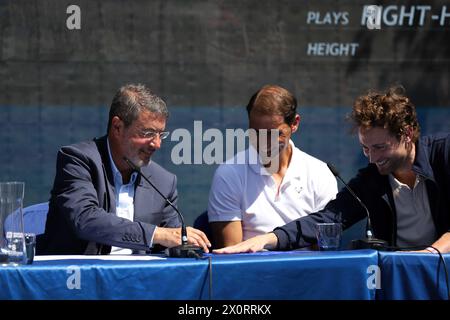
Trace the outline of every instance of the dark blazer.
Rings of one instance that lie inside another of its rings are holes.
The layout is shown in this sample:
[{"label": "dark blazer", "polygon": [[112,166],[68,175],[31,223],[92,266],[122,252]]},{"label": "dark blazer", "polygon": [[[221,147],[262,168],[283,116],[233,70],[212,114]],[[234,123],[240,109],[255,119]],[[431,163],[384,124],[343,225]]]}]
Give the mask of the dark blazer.
[{"label": "dark blazer", "polygon": [[[134,207],[134,222],[115,216],[115,192],[114,181],[107,146],[107,136],[94,140],[63,147],[58,151],[56,174],[49,204],[49,209],[44,236],[38,239],[37,254],[109,254],[112,246],[149,251],[152,238],[156,226],[165,227],[179,227],[180,223],[177,214],[153,188],[143,179],[138,176],[135,184]],[[142,174],[149,178],[160,190],[167,197],[176,205],[177,201],[176,176],[168,172],[153,161],[148,166],[141,168]]]},{"label": "dark blazer", "polygon": [[[434,136],[423,136],[416,144],[416,156],[412,168],[415,173],[424,176],[425,180],[431,213],[438,237],[449,231],[450,227],[450,134],[441,134]],[[366,217],[366,212],[362,207],[344,187],[336,196],[335,200],[330,201],[323,210],[298,219],[274,230],[278,240],[278,249],[285,250],[308,246],[316,242],[315,233],[315,224],[322,222],[342,222],[344,230]],[[390,245],[396,246],[397,230],[397,222],[395,206],[391,187],[387,175],[381,175],[374,164],[369,164],[366,168],[359,170],[357,176],[350,181],[349,185],[368,208],[375,237],[388,241]]]}]

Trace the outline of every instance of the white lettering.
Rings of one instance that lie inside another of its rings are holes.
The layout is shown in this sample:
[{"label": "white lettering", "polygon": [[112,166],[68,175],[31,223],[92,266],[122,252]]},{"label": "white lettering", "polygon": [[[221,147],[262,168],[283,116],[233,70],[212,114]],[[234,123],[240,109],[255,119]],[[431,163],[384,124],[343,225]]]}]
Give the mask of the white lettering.
[{"label": "white lettering", "polygon": [[348,25],[349,23],[349,13],[347,12],[343,12],[342,17],[342,23],[340,24],[344,25]]},{"label": "white lettering", "polygon": [[206,146],[203,152],[203,157],[205,164],[209,165],[223,161],[223,138],[222,134],[220,130],[215,128],[210,129],[206,130],[203,136],[203,141],[210,141],[215,140]]},{"label": "white lettering", "polygon": [[174,146],[171,152],[171,158],[173,163],[177,165],[182,164],[191,164],[191,133],[186,129],[181,128],[174,130],[171,136],[171,141],[180,141],[180,138],[182,138],[182,141]]},{"label": "white lettering", "polygon": [[347,25],[349,22],[349,13],[345,11],[343,12],[336,12],[334,11],[322,13],[317,11],[308,11],[307,14],[307,18],[306,20],[307,24],[324,25]]},{"label": "white lettering", "polygon": [[80,30],[81,28],[81,10],[79,6],[77,5],[71,5],[67,7],[66,12],[67,14],[71,14],[66,20],[66,27],[70,30]]},{"label": "white lettering", "polygon": [[75,289],[80,290],[81,288],[81,274],[80,267],[78,266],[72,265],[67,267],[67,273],[71,275],[67,278],[66,285],[69,290],[71,290]]},{"label": "white lettering", "polygon": [[369,290],[377,289],[381,289],[381,273],[380,269],[378,265],[370,265],[367,269],[367,274],[371,274],[368,278],[366,283]]},{"label": "white lettering", "polygon": [[[227,160],[233,157],[235,150],[235,146],[234,141],[237,137],[236,154],[244,150],[246,143],[246,138],[249,137],[249,132],[253,131],[256,136],[255,129],[248,129],[245,133],[243,129],[226,129],[226,160]],[[240,153],[236,159],[237,164],[245,163],[245,153]],[[256,159],[252,159],[254,160],[250,159],[250,163],[256,163]]]},{"label": "white lettering", "polygon": [[382,8],[381,6],[369,5],[370,6],[365,6],[363,7],[363,11],[361,25],[366,25],[369,30],[377,29],[381,29],[381,16]]},{"label": "white lettering", "polygon": [[329,12],[327,12],[324,17],[323,21],[319,24],[332,24],[332,20],[331,15]]},{"label": "white lettering", "polygon": [[194,121],[194,164],[202,164],[202,121]]},{"label": "white lettering", "polygon": [[356,56],[356,50],[360,44],[356,43],[322,43],[308,43],[307,51],[307,55],[312,56]]},{"label": "white lettering", "polygon": [[207,319],[211,314],[212,310],[213,307],[204,307],[198,306],[196,307],[190,306],[189,307],[186,303],[184,307],[179,307],[178,314],[181,315],[205,315]]},{"label": "white lettering", "polygon": [[[427,15],[432,10],[432,6],[426,5],[406,6],[390,5],[385,7],[372,5],[364,6],[361,18],[361,25],[366,25],[370,29],[381,29],[381,23],[387,26],[425,26]],[[442,6],[440,14],[432,15],[430,20],[439,20],[440,26],[444,26],[450,16],[450,12],[447,11],[447,6]]]},{"label": "white lettering", "polygon": [[307,24],[311,24],[316,18],[317,13],[312,11],[308,11],[307,16]]},{"label": "white lettering", "polygon": [[442,8],[440,20],[440,26],[444,26],[445,24],[445,22],[446,18],[450,17],[450,13],[447,13],[446,10],[446,6],[443,6]]},{"label": "white lettering", "polygon": [[397,6],[393,5],[389,6],[387,6],[383,11],[383,22],[388,26],[394,26],[397,24],[398,20],[398,14],[394,13],[392,13],[388,18],[388,16],[391,12],[392,11],[396,12],[397,10]]},{"label": "white lettering", "polygon": [[[223,163],[224,139],[223,134],[219,129],[213,128],[208,129],[203,134],[202,129],[202,121],[194,121],[194,137],[192,138],[191,132],[186,129],[182,128],[175,129],[171,135],[171,141],[175,141],[179,142],[171,149],[171,159],[174,164],[192,164],[192,139],[194,144],[194,164],[219,164]],[[258,135],[254,129],[249,129],[245,131],[242,129],[226,129],[225,143],[226,159],[227,161],[235,155],[235,137],[238,143],[236,144],[238,155],[235,159],[235,164],[246,164],[244,163],[254,164],[258,163],[258,156],[268,160],[264,163],[273,165],[278,169],[278,161],[279,143],[278,144],[279,131],[271,132],[271,144],[267,146],[272,146],[275,150],[262,149],[265,153],[254,156],[254,153],[240,152],[246,149],[247,145],[247,138],[250,138],[249,144],[257,140]],[[260,129],[259,133],[260,138],[259,147],[268,143],[267,138],[267,129]],[[207,142],[211,142],[202,151],[203,141]],[[252,145],[257,145],[257,142]],[[263,173],[266,174],[266,169]]]},{"label": "white lettering", "polygon": [[431,10],[431,6],[416,6],[416,8],[419,12],[420,10],[419,22],[419,26],[423,26],[424,24],[424,23],[426,12],[427,11]]},{"label": "white lettering", "polygon": [[401,26],[403,25],[403,21],[405,17],[409,17],[409,20],[408,25],[411,26],[413,25],[414,18],[415,8],[414,6],[411,7],[409,12],[406,12],[405,6],[401,6],[400,10],[399,25]]}]

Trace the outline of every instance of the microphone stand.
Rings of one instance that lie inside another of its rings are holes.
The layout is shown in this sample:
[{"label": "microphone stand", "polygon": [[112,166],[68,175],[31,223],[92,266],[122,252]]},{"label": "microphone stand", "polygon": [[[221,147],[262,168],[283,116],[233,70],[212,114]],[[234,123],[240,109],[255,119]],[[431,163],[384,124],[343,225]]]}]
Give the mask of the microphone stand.
[{"label": "microphone stand", "polygon": [[179,211],[168,198],[163,195],[160,191],[147,177],[143,175],[139,167],[126,157],[123,157],[124,161],[141,177],[150,184],[157,193],[165,200],[167,204],[171,206],[177,213],[181,223],[181,245],[176,246],[169,249],[169,257],[179,257],[183,258],[190,257],[198,258],[202,257],[204,252],[202,248],[198,246],[188,244],[186,227],[183,216]]},{"label": "microphone stand", "polygon": [[343,183],[346,188],[350,193],[359,203],[366,211],[367,218],[366,235],[366,239],[351,240],[351,249],[369,249],[382,250],[388,248],[388,242],[384,240],[375,238],[373,236],[371,221],[369,212],[367,207],[348,185],[341,177],[339,173],[333,165],[327,163],[328,167],[335,177],[336,177]]}]

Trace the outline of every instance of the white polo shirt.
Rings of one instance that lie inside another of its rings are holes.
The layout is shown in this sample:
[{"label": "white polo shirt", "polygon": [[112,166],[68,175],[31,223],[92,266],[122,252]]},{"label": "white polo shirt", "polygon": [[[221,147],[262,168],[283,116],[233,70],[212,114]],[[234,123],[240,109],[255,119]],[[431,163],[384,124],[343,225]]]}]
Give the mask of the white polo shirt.
[{"label": "white polo shirt", "polygon": [[[325,163],[309,155],[295,147],[294,143],[290,141],[293,152],[290,163],[280,186],[279,193],[273,176],[260,174],[264,169],[259,162],[255,164],[249,163],[249,159],[258,159],[256,150],[252,147],[237,154],[225,163],[219,166],[215,173],[209,195],[208,214],[209,222],[222,221],[242,221],[243,229],[243,240],[266,233],[291,221],[322,209],[330,200],[334,199],[337,192],[337,182]],[[245,159],[245,164],[236,164],[236,159]]]}]

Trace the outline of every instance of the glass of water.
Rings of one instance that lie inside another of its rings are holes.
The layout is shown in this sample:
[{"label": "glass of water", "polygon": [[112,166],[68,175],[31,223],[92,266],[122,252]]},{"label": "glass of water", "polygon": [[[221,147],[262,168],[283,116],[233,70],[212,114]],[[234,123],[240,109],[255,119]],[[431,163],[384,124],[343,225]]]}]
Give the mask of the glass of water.
[{"label": "glass of water", "polygon": [[342,228],[341,223],[317,223],[316,226],[316,235],[318,246],[320,251],[324,251],[339,250],[341,244]]},{"label": "glass of water", "polygon": [[23,225],[23,215],[22,211],[25,182],[0,182],[0,266],[14,266],[26,263],[26,254],[25,239]]}]

